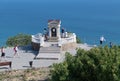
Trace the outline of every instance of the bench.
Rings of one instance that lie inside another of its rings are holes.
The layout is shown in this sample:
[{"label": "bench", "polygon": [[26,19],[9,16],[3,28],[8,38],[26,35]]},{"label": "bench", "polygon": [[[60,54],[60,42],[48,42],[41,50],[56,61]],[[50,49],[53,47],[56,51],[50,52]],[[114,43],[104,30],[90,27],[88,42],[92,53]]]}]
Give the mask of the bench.
[{"label": "bench", "polygon": [[4,66],[9,65],[10,69],[11,68],[12,62],[10,61],[6,62],[0,62],[0,66]]}]

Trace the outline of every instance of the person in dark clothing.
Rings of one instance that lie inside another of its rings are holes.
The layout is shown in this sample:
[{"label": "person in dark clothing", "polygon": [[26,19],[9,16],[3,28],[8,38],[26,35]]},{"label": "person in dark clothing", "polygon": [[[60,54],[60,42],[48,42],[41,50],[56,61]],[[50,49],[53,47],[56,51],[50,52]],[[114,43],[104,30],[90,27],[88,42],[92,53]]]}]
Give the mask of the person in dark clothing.
[{"label": "person in dark clothing", "polygon": [[5,60],[5,54],[4,47],[2,47],[1,50],[1,59],[4,58]]},{"label": "person in dark clothing", "polygon": [[65,30],[63,29],[65,28],[62,28],[61,33],[62,33],[62,37],[64,37]]},{"label": "person in dark clothing", "polygon": [[113,45],[111,41],[109,44],[109,45],[111,49]]},{"label": "person in dark clothing", "polygon": [[44,33],[45,41],[49,40],[48,39],[48,31],[45,27],[44,29]]},{"label": "person in dark clothing", "polygon": [[61,31],[63,34],[65,31],[63,27]]},{"label": "person in dark clothing", "polygon": [[2,47],[1,50],[1,57],[5,57],[4,47]]}]

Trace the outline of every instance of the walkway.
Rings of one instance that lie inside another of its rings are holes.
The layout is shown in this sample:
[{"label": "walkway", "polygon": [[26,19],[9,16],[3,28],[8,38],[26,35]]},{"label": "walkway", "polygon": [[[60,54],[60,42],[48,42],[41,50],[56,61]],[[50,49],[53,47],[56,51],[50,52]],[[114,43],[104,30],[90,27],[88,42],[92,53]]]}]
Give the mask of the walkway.
[{"label": "walkway", "polygon": [[[5,50],[6,55],[6,59],[1,59],[1,61],[6,61],[4,60],[8,61],[12,61],[12,70],[22,69],[26,69],[30,68],[29,61],[33,61],[33,67],[37,68],[40,67],[47,67],[53,64],[54,63],[58,63],[63,61],[63,58],[59,60],[55,60],[45,59],[34,59],[35,56],[37,52],[33,51],[30,50],[30,48],[28,49],[29,48],[19,49],[18,54],[19,52],[19,56],[13,57],[14,52],[12,47],[7,47]],[[78,47],[85,49],[89,49],[88,50],[92,47],[83,44],[79,44]],[[3,71],[8,70],[9,66],[0,66],[0,71]],[[72,50],[67,51],[71,53],[73,54],[76,54],[76,50],[74,49]],[[64,51],[63,54],[64,56]],[[29,50],[26,50],[27,49]]]}]

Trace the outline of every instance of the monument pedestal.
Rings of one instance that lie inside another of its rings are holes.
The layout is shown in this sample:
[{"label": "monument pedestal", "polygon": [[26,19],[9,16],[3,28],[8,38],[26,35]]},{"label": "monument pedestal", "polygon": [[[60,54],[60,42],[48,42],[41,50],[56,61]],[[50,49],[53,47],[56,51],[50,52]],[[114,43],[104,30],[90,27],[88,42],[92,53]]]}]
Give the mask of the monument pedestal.
[{"label": "monument pedestal", "polygon": [[58,42],[58,37],[50,37],[48,41],[51,42]]}]

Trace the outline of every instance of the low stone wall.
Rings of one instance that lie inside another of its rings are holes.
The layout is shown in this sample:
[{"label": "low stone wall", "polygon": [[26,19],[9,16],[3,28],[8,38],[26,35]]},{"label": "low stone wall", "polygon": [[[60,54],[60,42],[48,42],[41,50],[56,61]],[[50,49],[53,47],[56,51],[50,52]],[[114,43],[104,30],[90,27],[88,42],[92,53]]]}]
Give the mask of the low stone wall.
[{"label": "low stone wall", "polygon": [[77,45],[78,44],[74,42],[72,43],[62,44],[62,48],[61,46],[63,52],[64,51],[71,49],[76,49]]},{"label": "low stone wall", "polygon": [[[77,45],[77,43],[73,42],[74,43],[70,43],[62,44],[61,49],[62,51],[66,51],[70,49],[76,49]],[[39,51],[40,47],[40,44],[38,43],[33,43],[32,41],[32,46],[33,50]]]}]

